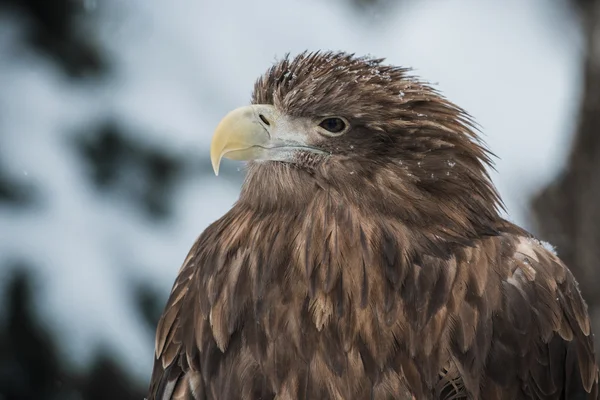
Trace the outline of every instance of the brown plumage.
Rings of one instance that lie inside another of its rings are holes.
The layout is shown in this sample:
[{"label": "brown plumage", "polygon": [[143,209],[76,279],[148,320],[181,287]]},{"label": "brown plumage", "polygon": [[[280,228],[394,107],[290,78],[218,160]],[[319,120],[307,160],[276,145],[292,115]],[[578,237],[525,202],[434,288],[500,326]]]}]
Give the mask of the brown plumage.
[{"label": "brown plumage", "polygon": [[[498,216],[502,204],[485,170],[491,162],[467,114],[404,69],[385,65],[380,61],[338,53],[304,53],[292,59],[284,58],[255,83],[253,105],[226,117],[218,129],[211,150],[216,170],[222,156],[249,161],[247,175],[238,203],[199,237],[183,264],[157,329],[155,362],[149,394],[150,399],[598,399],[598,376],[587,309],[572,274],[556,255],[528,233]],[[241,124],[252,131],[229,133]]]}]

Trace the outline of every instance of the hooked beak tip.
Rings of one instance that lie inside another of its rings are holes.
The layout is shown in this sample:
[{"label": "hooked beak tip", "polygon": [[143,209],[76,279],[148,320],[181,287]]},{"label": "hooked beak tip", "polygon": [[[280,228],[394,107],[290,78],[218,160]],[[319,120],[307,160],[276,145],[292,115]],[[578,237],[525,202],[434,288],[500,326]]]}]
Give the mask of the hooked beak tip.
[{"label": "hooked beak tip", "polygon": [[217,176],[219,175],[220,163],[221,160],[219,159],[222,157],[211,157],[211,162],[214,174]]}]

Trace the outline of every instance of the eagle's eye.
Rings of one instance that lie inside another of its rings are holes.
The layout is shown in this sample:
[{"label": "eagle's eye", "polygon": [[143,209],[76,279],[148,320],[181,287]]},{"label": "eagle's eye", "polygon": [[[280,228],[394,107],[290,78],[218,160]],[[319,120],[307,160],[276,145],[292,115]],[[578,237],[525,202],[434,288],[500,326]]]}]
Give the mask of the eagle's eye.
[{"label": "eagle's eye", "polygon": [[344,134],[348,130],[348,126],[347,122],[343,119],[339,117],[328,117],[321,121],[319,125],[323,134],[330,136],[338,136]]}]

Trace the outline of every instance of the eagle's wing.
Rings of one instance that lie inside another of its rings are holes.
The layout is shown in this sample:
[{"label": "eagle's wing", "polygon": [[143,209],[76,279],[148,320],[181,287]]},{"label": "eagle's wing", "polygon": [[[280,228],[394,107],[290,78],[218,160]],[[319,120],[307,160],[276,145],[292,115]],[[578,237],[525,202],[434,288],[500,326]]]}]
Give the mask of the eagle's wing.
[{"label": "eagle's wing", "polygon": [[451,387],[463,387],[485,399],[598,399],[598,369],[596,365],[589,316],[576,282],[571,273],[554,253],[534,238],[506,235],[494,239],[484,240],[480,248],[474,248],[468,263],[472,263],[465,298],[454,317],[456,322],[449,343],[453,361],[448,376],[440,382],[448,395],[459,394]]},{"label": "eagle's wing", "polygon": [[179,272],[164,311],[157,326],[155,345],[155,361],[150,384],[148,400],[193,399],[206,399],[205,390],[198,363],[198,348],[195,342],[190,342],[190,338],[184,337],[195,332],[191,324],[195,323],[199,312],[197,293],[193,284],[197,270],[195,263],[195,256],[198,245],[198,240],[190,251]]},{"label": "eagle's wing", "polygon": [[[192,247],[178,274],[165,308],[157,327],[155,343],[155,362],[150,384],[148,400],[159,400],[252,399],[268,399],[267,385],[263,380],[247,378],[259,376],[250,353],[252,345],[265,344],[264,337],[258,335],[251,325],[245,329],[245,341],[250,342],[249,346],[243,346],[238,317],[243,315],[251,295],[247,268],[241,268],[242,259],[238,258],[233,259],[225,252],[219,251],[221,245],[227,248],[227,240],[221,241],[216,239],[221,226],[227,226],[230,221],[226,215],[221,223],[209,226]],[[234,270],[239,272],[234,276],[230,273]]]}]

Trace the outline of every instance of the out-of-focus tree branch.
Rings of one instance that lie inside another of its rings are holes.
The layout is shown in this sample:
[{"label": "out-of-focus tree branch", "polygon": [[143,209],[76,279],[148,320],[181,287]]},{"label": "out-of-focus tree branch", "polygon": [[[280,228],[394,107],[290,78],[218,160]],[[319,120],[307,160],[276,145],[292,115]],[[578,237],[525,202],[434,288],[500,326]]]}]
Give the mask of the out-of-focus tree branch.
[{"label": "out-of-focus tree branch", "polygon": [[15,12],[20,16],[24,17],[28,24],[27,38],[32,46],[58,63],[69,77],[76,78],[91,76],[97,77],[109,67],[102,51],[92,37],[81,30],[80,16],[85,13],[85,0],[0,0],[0,16],[7,10]]},{"label": "out-of-focus tree branch", "polygon": [[580,13],[585,42],[584,76],[580,109],[579,121],[567,167],[560,176],[537,195],[533,200],[533,216],[540,236],[556,245],[560,256],[573,272],[580,283],[580,287],[588,303],[596,338],[596,348],[600,350],[600,270],[600,0],[571,0]]}]

